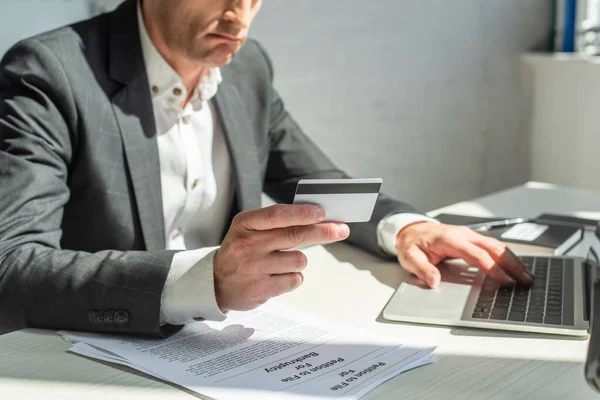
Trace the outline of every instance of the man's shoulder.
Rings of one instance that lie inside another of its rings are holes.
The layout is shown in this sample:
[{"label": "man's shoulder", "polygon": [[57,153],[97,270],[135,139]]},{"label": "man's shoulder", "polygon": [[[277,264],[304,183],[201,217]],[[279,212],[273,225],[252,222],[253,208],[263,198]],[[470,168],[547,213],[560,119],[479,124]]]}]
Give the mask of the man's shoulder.
[{"label": "man's shoulder", "polygon": [[97,51],[99,43],[107,40],[109,31],[108,27],[110,14],[105,14],[73,24],[40,34],[29,39],[30,40],[35,40],[44,44],[49,48],[59,50],[66,47],[77,46],[81,51],[85,51],[94,47]]}]

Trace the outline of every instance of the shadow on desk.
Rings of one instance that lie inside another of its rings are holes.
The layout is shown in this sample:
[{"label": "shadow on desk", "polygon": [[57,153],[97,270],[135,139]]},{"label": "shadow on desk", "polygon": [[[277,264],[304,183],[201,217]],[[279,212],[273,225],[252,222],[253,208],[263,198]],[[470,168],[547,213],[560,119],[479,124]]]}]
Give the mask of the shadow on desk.
[{"label": "shadow on desk", "polygon": [[388,263],[383,259],[357,248],[344,243],[335,243],[326,246],[326,250],[334,256],[338,261],[350,263],[359,270],[369,271],[379,282],[393,289],[398,288],[401,282],[408,278],[408,273],[401,268],[397,261],[390,259]]},{"label": "shadow on desk", "polygon": [[457,355],[440,355],[433,364],[399,375],[387,384],[380,386],[363,398],[366,399],[417,399],[421,400],[434,399],[438,400],[447,399],[457,400],[462,399],[526,400],[533,399],[595,399],[596,395],[586,384],[583,373],[583,363],[549,359],[543,360]]}]

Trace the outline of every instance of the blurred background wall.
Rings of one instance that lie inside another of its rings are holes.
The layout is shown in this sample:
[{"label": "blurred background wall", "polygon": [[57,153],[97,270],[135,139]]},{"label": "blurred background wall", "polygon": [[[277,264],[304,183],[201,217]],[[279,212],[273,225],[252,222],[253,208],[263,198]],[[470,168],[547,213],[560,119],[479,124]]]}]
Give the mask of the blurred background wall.
[{"label": "blurred background wall", "polygon": [[[275,64],[276,84],[292,113],[310,136],[342,167],[357,177],[383,177],[385,191],[427,210],[525,182],[530,176],[529,103],[522,97],[520,54],[528,50],[544,50],[548,46],[551,27],[551,1],[542,0],[266,0],[253,28],[252,35],[260,39],[268,50]],[[91,15],[93,2],[85,0],[0,0],[0,54],[19,38]],[[112,7],[119,0],[97,0],[94,5]]]},{"label": "blurred background wall", "polygon": [[0,55],[4,54],[9,47],[22,38],[61,26],[90,16],[90,3],[86,0],[0,0]]}]

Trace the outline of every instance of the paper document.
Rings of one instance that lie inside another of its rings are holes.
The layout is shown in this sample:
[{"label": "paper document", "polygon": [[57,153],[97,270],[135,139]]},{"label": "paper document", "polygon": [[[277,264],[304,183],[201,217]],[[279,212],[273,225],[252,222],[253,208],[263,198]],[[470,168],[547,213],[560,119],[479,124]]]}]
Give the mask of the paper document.
[{"label": "paper document", "polygon": [[231,312],[225,322],[198,322],[186,325],[181,331],[167,339],[150,339],[69,332],[59,332],[65,339],[74,344],[70,351],[108,362],[124,365],[215,399],[317,399],[329,398],[356,399],[386,380],[402,372],[431,362],[434,348],[419,348],[403,346],[396,340],[357,330],[346,329],[287,306],[272,302],[251,312]]}]

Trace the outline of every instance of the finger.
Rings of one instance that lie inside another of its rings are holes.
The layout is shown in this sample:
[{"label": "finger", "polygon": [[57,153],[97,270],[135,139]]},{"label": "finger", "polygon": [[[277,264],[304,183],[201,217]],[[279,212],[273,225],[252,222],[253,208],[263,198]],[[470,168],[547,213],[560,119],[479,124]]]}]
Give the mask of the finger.
[{"label": "finger", "polygon": [[306,226],[293,226],[288,228],[276,229],[268,231],[258,232],[253,236],[253,240],[256,246],[267,252],[290,249],[298,247],[340,241],[346,239],[349,235],[350,231],[348,226],[343,223],[328,222]]},{"label": "finger", "polygon": [[233,221],[233,225],[248,231],[262,231],[288,227],[293,226],[300,226],[318,223],[325,219],[325,210],[321,207],[307,204],[299,205],[288,205],[280,204],[264,208],[247,211],[236,215]]},{"label": "finger", "polygon": [[272,275],[270,279],[269,285],[272,290],[270,297],[274,297],[294,290],[301,286],[304,280],[303,273],[287,273],[289,274]]},{"label": "finger", "polygon": [[507,271],[510,275],[520,283],[524,285],[530,285],[533,281],[533,276],[524,263],[504,244],[492,238],[488,238],[480,235],[476,235],[473,240],[473,243],[487,251],[500,267]]},{"label": "finger", "polygon": [[516,281],[503,269],[497,263],[487,251],[479,247],[467,240],[461,239],[449,243],[445,243],[446,248],[446,252],[450,257],[459,258],[463,260],[470,265],[477,267],[501,284],[510,286],[516,284]]},{"label": "finger", "polygon": [[406,281],[408,284],[419,287],[423,289],[429,289],[430,287],[427,283],[413,274],[410,274],[410,275]]},{"label": "finger", "polygon": [[264,273],[268,275],[274,275],[300,272],[305,269],[307,262],[306,256],[300,251],[277,251],[272,253],[261,261],[262,265],[261,268]]},{"label": "finger", "polygon": [[426,254],[418,247],[413,247],[407,251],[401,256],[399,256],[399,261],[403,268],[417,276],[421,280],[425,282],[430,288],[434,288],[439,285],[441,278],[440,273],[437,267],[431,264]]}]

